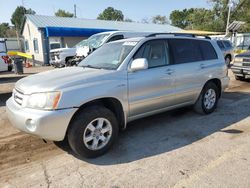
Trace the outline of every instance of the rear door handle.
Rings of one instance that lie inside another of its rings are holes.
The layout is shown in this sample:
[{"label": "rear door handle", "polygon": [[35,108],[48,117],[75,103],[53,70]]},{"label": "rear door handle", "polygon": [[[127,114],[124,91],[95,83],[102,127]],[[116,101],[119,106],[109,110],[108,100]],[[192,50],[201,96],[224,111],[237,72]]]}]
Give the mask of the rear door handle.
[{"label": "rear door handle", "polygon": [[207,68],[206,67],[206,65],[204,64],[200,64],[200,68],[203,69]]},{"label": "rear door handle", "polygon": [[170,75],[174,73],[174,70],[172,69],[168,69],[165,71],[165,75],[166,74]]}]

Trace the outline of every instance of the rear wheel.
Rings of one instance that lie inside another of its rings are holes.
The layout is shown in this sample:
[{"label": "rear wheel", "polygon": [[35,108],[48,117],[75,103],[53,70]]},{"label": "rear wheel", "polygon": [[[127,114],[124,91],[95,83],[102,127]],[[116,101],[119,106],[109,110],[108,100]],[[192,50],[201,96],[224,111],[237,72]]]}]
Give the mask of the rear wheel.
[{"label": "rear wheel", "polygon": [[226,56],[225,61],[226,65],[229,67],[231,62],[231,57],[230,56]]},{"label": "rear wheel", "polygon": [[197,101],[194,106],[194,110],[198,113],[203,114],[209,114],[213,112],[216,109],[219,97],[219,90],[217,86],[212,82],[208,82],[204,87]]},{"label": "rear wheel", "polygon": [[100,106],[92,106],[94,107],[89,107],[85,109],[78,113],[77,117],[72,122],[68,131],[68,141],[71,148],[74,152],[82,157],[92,158],[102,155],[109,150],[116,140],[118,136],[118,125],[117,120],[114,114],[108,109],[104,107]]},{"label": "rear wheel", "polygon": [[235,79],[237,80],[244,81],[246,79],[243,77],[235,75]]},{"label": "rear wheel", "polygon": [[8,65],[8,71],[12,71],[13,67],[12,65]]}]

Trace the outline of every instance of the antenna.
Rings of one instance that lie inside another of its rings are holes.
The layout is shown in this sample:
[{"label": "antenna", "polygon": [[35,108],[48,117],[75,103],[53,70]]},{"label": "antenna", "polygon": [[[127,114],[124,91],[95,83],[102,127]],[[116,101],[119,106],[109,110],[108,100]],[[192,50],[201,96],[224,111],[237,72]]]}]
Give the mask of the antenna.
[{"label": "antenna", "polygon": [[74,4],[74,17],[76,18],[77,17],[76,14],[76,4]]}]

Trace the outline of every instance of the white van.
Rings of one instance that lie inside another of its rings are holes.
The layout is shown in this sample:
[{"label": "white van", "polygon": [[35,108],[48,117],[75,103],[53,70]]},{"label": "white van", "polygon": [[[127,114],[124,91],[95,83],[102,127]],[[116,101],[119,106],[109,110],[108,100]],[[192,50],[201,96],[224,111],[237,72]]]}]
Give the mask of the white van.
[{"label": "white van", "polygon": [[142,37],[150,34],[152,33],[146,32],[141,32],[121,31],[112,31],[110,32],[104,32],[92,35],[92,36],[87,39],[80,42],[73,47],[71,48],[62,48],[58,49],[50,50],[50,64],[53,66],[58,67],[62,67],[66,65],[73,65],[77,62],[79,62],[83,59],[90,53],[104,44],[110,42],[122,39],[136,37]]},{"label": "white van", "polygon": [[0,71],[11,71],[12,69],[12,65],[7,63],[7,61],[6,63],[8,57],[7,56],[7,52],[6,41],[5,39],[1,39],[0,37]]},{"label": "white van", "polygon": [[93,35],[87,39],[84,43],[84,45],[78,46],[76,50],[76,57],[80,59],[81,59],[85,58],[88,54],[101,46],[106,43],[108,43],[114,41],[128,38],[143,37],[148,35],[152,33],[146,32],[140,32],[122,31],[112,31],[110,32],[104,32]]}]

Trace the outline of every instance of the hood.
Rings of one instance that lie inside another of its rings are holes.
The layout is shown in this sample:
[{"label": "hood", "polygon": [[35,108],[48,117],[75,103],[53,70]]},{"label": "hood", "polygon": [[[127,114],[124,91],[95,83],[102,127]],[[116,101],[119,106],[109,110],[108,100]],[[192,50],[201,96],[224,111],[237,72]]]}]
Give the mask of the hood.
[{"label": "hood", "polygon": [[250,58],[250,51],[248,51],[243,53],[242,53],[235,56],[236,57],[243,57]]},{"label": "hood", "polygon": [[76,51],[76,48],[58,48],[56,49],[50,50],[50,52],[63,52],[72,51]]},{"label": "hood", "polygon": [[82,46],[84,47],[80,47],[76,49],[76,56],[82,56],[86,57],[88,55],[89,51],[89,47],[87,46]]},{"label": "hood", "polygon": [[90,82],[94,82],[103,80],[105,78],[110,78],[109,76],[105,76],[106,74],[110,74],[112,72],[109,70],[97,69],[78,67],[69,67],[67,68],[57,69],[50,71],[48,71],[29,76],[18,81],[15,86],[16,88],[26,94],[28,94],[40,92],[55,91],[64,89],[69,87],[86,84]]}]

